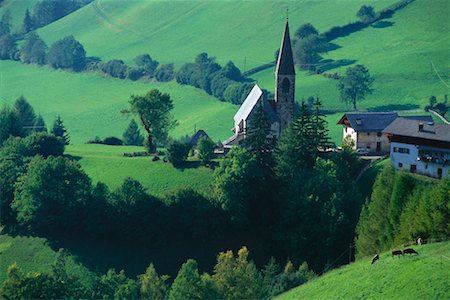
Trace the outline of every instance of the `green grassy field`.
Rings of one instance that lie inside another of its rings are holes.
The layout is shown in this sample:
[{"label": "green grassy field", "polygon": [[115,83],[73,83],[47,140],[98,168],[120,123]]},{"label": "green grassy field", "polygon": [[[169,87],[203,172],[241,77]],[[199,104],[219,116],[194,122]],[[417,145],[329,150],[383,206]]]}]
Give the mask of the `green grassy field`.
[{"label": "green grassy field", "polygon": [[162,63],[172,62],[179,64],[192,61],[197,54],[204,52],[217,57],[220,62],[233,61],[241,68],[250,68],[273,60],[275,51],[280,43],[286,15],[286,9],[289,8],[289,19],[293,30],[305,22],[312,22],[320,31],[338,24],[343,24],[356,19],[356,13],[360,6],[369,2],[378,9],[395,2],[395,0],[368,1],[364,0],[318,1],[305,0],[297,1],[149,1],[138,0],[132,1],[98,0],[93,3],[39,31],[45,40],[50,43],[66,35],[72,34],[84,44],[89,56],[98,56],[104,59],[119,58],[129,62],[138,54],[148,53]]},{"label": "green grassy field", "polygon": [[407,256],[399,258],[392,258],[390,253],[381,254],[379,261],[372,265],[370,258],[362,259],[350,265],[333,270],[314,280],[283,294],[275,299],[396,299],[450,299],[450,275],[448,271],[450,267],[449,255],[450,251],[450,242],[444,242],[412,247],[419,252],[419,256]]},{"label": "green grassy field", "polygon": [[[56,251],[51,248],[47,243],[46,239],[35,237],[30,237],[20,236],[14,237],[4,234],[0,234],[0,286],[6,278],[6,272],[8,267],[15,262],[22,271],[27,272],[51,272],[51,264],[53,263],[56,256]],[[69,274],[77,274],[81,281],[86,284],[91,285],[93,278],[93,274],[86,268],[77,262],[75,257],[69,256],[67,260],[67,270]]]},{"label": "green grassy field", "polygon": [[97,136],[104,137],[113,135],[121,137],[130,120],[130,116],[123,115],[120,111],[127,107],[129,98],[133,94],[145,94],[149,89],[157,88],[164,92],[169,93],[174,101],[174,115],[179,124],[171,133],[173,136],[192,135],[195,127],[199,129],[203,129],[215,140],[228,138],[231,134],[232,117],[237,110],[237,106],[218,101],[201,90],[188,86],[181,86],[173,82],[168,83],[146,82],[135,82],[104,77],[91,73],[85,73],[79,74],[56,70],[50,68],[25,65],[10,61],[0,61],[1,78],[0,83],[0,104],[12,104],[20,95],[24,95],[38,113],[42,114],[50,127],[56,115],[60,114],[70,134],[72,143],[79,144]]},{"label": "green grassy field", "polygon": [[150,157],[136,157],[130,158],[122,156],[124,152],[142,151],[143,149],[138,147],[122,146],[88,145],[67,146],[66,154],[79,158],[79,162],[86,173],[96,182],[100,181],[105,183],[112,189],[116,188],[122,184],[124,178],[129,177],[137,180],[146,188],[148,193],[155,195],[159,195],[183,187],[190,187],[202,191],[206,191],[210,184],[212,177],[212,170],[205,167],[200,167],[196,161],[191,161],[187,163],[187,167],[183,169],[176,169],[169,163],[165,163],[161,160],[156,162],[152,162]]},{"label": "green grassy field", "polygon": [[[449,91],[450,83],[450,58],[449,53],[450,37],[447,33],[450,29],[450,23],[444,21],[450,16],[450,5],[448,1],[438,0],[431,2],[424,0],[417,0],[396,13],[393,18],[384,20],[386,27],[380,28],[370,27],[342,38],[332,41],[340,47],[326,54],[323,58],[336,60],[345,59],[353,60],[368,67],[375,79],[374,86],[374,93],[358,104],[358,108],[376,110],[409,110],[422,108],[427,102],[430,95],[435,95],[440,98]],[[296,82],[296,91],[297,99],[306,98],[312,95],[319,95],[326,109],[339,110],[347,110],[352,108],[340,102],[339,94],[336,88],[336,81],[317,75],[309,75],[305,72],[298,72]],[[273,90],[273,69],[269,69],[251,76],[267,89]],[[346,66],[327,71],[332,72],[344,73]]]}]

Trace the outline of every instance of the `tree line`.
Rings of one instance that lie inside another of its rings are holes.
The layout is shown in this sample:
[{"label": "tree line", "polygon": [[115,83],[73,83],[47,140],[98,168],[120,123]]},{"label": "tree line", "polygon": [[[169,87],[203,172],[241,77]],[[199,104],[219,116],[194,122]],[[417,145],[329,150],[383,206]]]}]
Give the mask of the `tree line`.
[{"label": "tree line", "polygon": [[419,238],[423,240],[432,239],[447,239],[450,235],[449,221],[450,217],[450,179],[444,179],[437,182],[431,179],[426,180],[408,173],[395,171],[392,167],[388,166],[383,169],[376,178],[371,198],[364,205],[357,228],[355,241],[358,256],[363,257],[386,251],[397,245],[412,242]]}]

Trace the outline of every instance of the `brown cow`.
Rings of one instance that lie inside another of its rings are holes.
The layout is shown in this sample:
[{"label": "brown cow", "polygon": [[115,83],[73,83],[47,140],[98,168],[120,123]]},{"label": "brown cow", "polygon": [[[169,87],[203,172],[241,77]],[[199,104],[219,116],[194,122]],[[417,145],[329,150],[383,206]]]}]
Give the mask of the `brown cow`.
[{"label": "brown cow", "polygon": [[379,261],[379,255],[378,254],[374,256],[372,260],[371,264],[374,264],[378,259]]},{"label": "brown cow", "polygon": [[415,249],[409,248],[405,248],[407,249],[403,249],[402,253],[405,254],[414,254],[418,255],[419,253],[414,250]]},{"label": "brown cow", "polygon": [[403,255],[403,252],[400,250],[393,250],[392,253],[392,257],[400,255]]}]

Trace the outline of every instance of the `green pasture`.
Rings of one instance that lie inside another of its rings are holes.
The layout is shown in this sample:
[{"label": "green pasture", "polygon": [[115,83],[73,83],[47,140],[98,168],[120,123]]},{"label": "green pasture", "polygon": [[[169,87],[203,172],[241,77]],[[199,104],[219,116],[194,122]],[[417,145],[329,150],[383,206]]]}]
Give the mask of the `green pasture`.
[{"label": "green pasture", "polygon": [[286,10],[289,9],[289,18],[292,32],[303,23],[311,22],[321,31],[336,25],[345,24],[356,19],[356,13],[360,6],[369,3],[379,10],[397,1],[393,0],[379,0],[375,1],[357,0],[325,1],[326,0],[276,1],[171,1],[136,0],[132,1],[99,0],[38,31],[49,44],[66,35],[73,34],[86,48],[88,55],[100,57],[105,60],[117,58],[130,63],[137,54],[148,53],[162,63],[172,62],[178,65],[193,60],[198,53],[205,52],[216,57],[222,63],[232,60],[242,69],[248,69],[274,60],[274,54],[280,43],[286,17]]},{"label": "green pasture", "polygon": [[198,161],[191,160],[187,162],[184,168],[176,169],[169,163],[165,163],[161,160],[153,162],[151,157],[123,157],[123,153],[127,153],[143,151],[141,147],[94,145],[91,144],[87,145],[79,145],[67,147],[66,153],[76,158],[84,171],[96,182],[100,181],[105,183],[112,189],[119,187],[127,176],[139,181],[146,188],[147,192],[153,195],[160,195],[180,188],[187,187],[202,191],[207,191],[212,178],[212,170],[208,168],[200,166]]},{"label": "green pasture", "polygon": [[384,253],[380,255],[380,260],[371,266],[371,258],[361,259],[351,264],[326,273],[320,277],[283,294],[275,299],[406,299],[450,299],[449,292],[450,288],[450,262],[449,258],[450,248],[450,241],[412,247],[420,254],[416,256],[392,257],[390,253]]},{"label": "green pasture", "polygon": [[124,115],[120,112],[127,107],[129,98],[133,94],[144,94],[149,90],[153,88],[169,93],[174,101],[174,115],[179,124],[170,134],[174,136],[192,135],[195,129],[203,129],[215,140],[223,140],[231,135],[230,129],[233,124],[232,118],[239,107],[222,102],[208,95],[204,91],[188,86],[181,86],[174,82],[166,83],[122,80],[114,79],[91,73],[74,73],[29,65],[24,65],[17,62],[7,61],[0,61],[1,78],[0,83],[0,105],[13,103],[20,95],[24,95],[38,113],[42,114],[49,127],[57,115],[61,116],[69,132],[73,144],[80,144],[96,136],[105,137],[110,135],[121,137],[130,120],[131,116]]}]

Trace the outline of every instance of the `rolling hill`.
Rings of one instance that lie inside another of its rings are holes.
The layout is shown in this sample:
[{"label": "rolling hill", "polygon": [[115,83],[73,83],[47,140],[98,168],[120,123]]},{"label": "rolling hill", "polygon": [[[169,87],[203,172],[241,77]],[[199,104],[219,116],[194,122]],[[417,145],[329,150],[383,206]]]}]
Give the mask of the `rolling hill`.
[{"label": "rolling hill", "polygon": [[389,253],[381,254],[379,261],[372,265],[369,258],[359,260],[351,264],[326,273],[320,277],[283,294],[276,298],[280,300],[297,299],[449,299],[450,281],[449,273],[450,265],[450,241],[413,247],[420,253],[416,256],[407,256],[393,259]]}]

